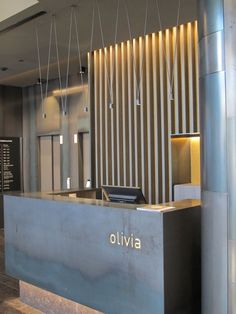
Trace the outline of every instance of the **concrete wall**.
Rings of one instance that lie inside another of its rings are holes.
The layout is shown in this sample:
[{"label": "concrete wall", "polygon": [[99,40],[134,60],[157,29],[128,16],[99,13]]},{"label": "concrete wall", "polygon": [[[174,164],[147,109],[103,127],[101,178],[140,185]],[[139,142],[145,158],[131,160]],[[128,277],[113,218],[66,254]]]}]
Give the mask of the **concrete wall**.
[{"label": "concrete wall", "polygon": [[[87,82],[83,90],[79,83],[79,78],[76,76],[71,76],[69,82],[69,86],[79,86],[79,92],[69,95],[68,93],[67,110],[67,114],[63,116],[60,95],[54,95],[53,91],[58,90],[58,80],[49,81],[49,87],[48,96],[45,100],[43,110],[41,105],[40,89],[39,85],[28,87],[23,89],[23,123],[24,153],[24,191],[35,191],[39,189],[39,149],[38,144],[39,136],[50,135],[63,135],[63,145],[61,145],[61,188],[65,190],[67,177],[71,177],[71,188],[78,188],[78,145],[74,143],[73,139],[75,133],[82,131],[88,132],[90,128],[89,117],[89,112],[84,112],[84,107],[87,106]],[[46,113],[45,120],[42,115],[43,111]],[[90,165],[90,160],[85,161]]]}]

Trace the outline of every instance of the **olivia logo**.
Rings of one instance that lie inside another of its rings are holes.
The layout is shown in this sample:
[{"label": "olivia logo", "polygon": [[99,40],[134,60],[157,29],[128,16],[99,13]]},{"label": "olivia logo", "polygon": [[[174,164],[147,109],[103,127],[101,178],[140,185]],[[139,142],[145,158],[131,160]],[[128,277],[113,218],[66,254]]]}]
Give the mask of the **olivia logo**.
[{"label": "olivia logo", "polygon": [[114,233],[111,233],[109,236],[109,240],[110,244],[119,246],[126,247],[134,249],[141,250],[141,240],[133,235],[133,234],[128,235],[124,235],[124,233],[122,232],[118,232]]}]

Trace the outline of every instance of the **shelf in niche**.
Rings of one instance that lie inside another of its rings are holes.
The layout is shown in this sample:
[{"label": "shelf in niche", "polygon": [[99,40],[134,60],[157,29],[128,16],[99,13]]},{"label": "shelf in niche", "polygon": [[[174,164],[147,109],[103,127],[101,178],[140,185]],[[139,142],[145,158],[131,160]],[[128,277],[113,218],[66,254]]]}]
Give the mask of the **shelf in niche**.
[{"label": "shelf in niche", "polygon": [[179,134],[171,134],[171,138],[185,138],[196,137],[200,137],[200,133],[181,133]]}]

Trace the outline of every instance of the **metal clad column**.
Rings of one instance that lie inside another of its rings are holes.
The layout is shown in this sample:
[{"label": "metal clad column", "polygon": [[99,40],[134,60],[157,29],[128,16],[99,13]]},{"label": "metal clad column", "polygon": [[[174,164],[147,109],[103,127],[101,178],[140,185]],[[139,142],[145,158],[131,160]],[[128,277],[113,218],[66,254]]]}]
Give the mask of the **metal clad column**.
[{"label": "metal clad column", "polygon": [[224,5],[223,0],[199,0],[199,7],[200,73],[200,96],[202,159],[201,173],[202,177],[202,199],[203,203],[202,210],[202,314],[228,314],[227,289],[227,274],[228,270],[227,263],[227,221],[228,217],[227,192],[227,171],[226,164],[227,158],[226,151],[226,108],[224,46]]},{"label": "metal clad column", "polygon": [[225,31],[225,56],[226,78],[226,92],[227,114],[227,151],[228,173],[228,186],[229,198],[228,221],[228,263],[229,267],[228,276],[228,301],[229,313],[236,314],[236,106],[235,102],[236,96],[236,89],[235,85],[236,79],[236,43],[235,39],[236,25],[236,4],[235,0],[224,0],[224,7]]}]

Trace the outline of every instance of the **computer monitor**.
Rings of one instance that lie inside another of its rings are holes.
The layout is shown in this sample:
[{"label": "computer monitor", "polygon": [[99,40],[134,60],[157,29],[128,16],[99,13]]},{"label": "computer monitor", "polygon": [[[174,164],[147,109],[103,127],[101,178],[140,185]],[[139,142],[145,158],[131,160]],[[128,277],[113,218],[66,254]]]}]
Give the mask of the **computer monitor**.
[{"label": "computer monitor", "polygon": [[103,195],[107,201],[123,203],[138,204],[146,204],[146,201],[141,189],[142,188],[136,187],[129,187],[109,186],[102,186]]}]

